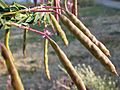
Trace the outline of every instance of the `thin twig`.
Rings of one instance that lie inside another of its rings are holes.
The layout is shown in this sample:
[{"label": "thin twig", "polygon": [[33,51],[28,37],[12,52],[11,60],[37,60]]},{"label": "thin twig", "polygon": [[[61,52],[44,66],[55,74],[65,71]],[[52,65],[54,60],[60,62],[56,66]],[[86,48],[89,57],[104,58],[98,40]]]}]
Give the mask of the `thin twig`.
[{"label": "thin twig", "polygon": [[64,10],[64,9],[58,7],[48,6],[38,6],[36,7],[23,9],[18,11],[12,12],[7,12],[2,15],[6,16],[4,15],[10,15],[18,13],[29,12],[55,12],[56,14],[56,11],[54,10],[43,10],[43,8],[48,8],[46,9],[50,8],[51,9],[52,8]]},{"label": "thin twig", "polygon": [[26,26],[23,26],[23,25],[12,22],[8,23],[8,21],[6,24],[11,26],[15,26],[19,28],[28,30],[34,32],[38,34],[40,34],[48,38],[49,36],[44,32],[39,31]]}]

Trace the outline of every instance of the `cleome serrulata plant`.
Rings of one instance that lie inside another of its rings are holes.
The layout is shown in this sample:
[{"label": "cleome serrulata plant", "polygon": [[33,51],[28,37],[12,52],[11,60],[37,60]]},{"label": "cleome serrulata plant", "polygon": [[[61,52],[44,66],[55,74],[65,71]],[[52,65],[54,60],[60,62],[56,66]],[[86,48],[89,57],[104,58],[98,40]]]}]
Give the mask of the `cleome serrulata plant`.
[{"label": "cleome serrulata plant", "polygon": [[[14,2],[13,4],[9,5],[5,4],[2,0],[0,0],[0,29],[4,29],[5,31],[4,40],[4,44],[0,43],[1,54],[4,59],[5,60],[8,71],[11,77],[11,83],[13,87],[14,90],[24,90],[24,87],[22,83],[17,70],[14,64],[14,59],[11,52],[9,45],[9,39],[10,33],[12,29],[10,28],[13,26],[21,29],[24,30],[23,37],[24,40],[23,45],[23,54],[25,58],[26,56],[26,46],[27,32],[30,31],[37,34],[37,35],[41,35],[44,40],[44,61],[45,73],[47,77],[49,80],[51,79],[48,64],[48,45],[50,44],[53,48],[59,59],[62,64],[73,81],[76,86],[78,90],[87,90],[81,78],[77,72],[76,71],[69,59],[68,59],[66,55],[59,46],[54,39],[53,36],[57,37],[61,37],[61,39],[67,47],[68,45],[69,47],[69,42],[67,38],[66,34],[63,29],[59,23],[60,20],[62,23],[67,29],[69,31],[80,41],[97,60],[99,60],[102,65],[110,72],[118,76],[117,72],[115,67],[109,59],[110,53],[108,49],[98,40],[96,38],[90,31],[77,17],[78,17],[77,8],[77,0],[50,0],[46,0],[45,2],[41,0],[40,4],[37,4],[37,0],[34,0],[35,6],[33,7],[28,8],[25,6]],[[41,25],[45,26],[43,30],[37,30],[32,28],[31,25],[37,25],[40,27]],[[52,31],[49,30],[48,27],[50,28],[51,26],[52,30]],[[67,4],[70,3],[71,1],[71,4]],[[67,8],[69,7],[70,9]]]}]

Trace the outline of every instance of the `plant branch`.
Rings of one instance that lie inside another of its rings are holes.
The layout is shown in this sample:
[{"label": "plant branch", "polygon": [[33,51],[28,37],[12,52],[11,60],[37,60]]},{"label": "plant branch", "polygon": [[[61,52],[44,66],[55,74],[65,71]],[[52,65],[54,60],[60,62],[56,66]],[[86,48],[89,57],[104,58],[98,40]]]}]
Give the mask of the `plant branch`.
[{"label": "plant branch", "polygon": [[[55,12],[56,14],[56,11],[54,10],[45,10],[47,9],[51,8],[50,9],[52,8],[64,10],[64,9],[58,7],[50,6],[38,6],[36,7],[23,9],[18,11],[12,12],[7,12],[2,15],[6,16],[4,15],[10,15],[18,13],[31,12]],[[44,11],[43,8],[46,8]]]},{"label": "plant branch", "polygon": [[47,33],[36,30],[26,26],[23,26],[23,25],[12,22],[8,23],[8,21],[6,24],[11,26],[15,26],[19,28],[28,30],[34,32],[38,34],[40,34],[48,38],[49,36],[48,37]]}]

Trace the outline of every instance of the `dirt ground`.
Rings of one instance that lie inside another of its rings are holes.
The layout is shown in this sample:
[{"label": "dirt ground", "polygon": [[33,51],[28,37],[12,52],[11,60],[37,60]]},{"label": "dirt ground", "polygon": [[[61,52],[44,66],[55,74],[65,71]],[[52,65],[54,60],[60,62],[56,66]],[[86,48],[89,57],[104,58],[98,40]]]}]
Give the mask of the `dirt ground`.
[{"label": "dirt ground", "polygon": [[[27,53],[27,58],[24,58],[22,54],[22,41],[23,43],[22,35],[23,31],[19,30],[20,29],[13,28],[11,33],[10,44],[11,49],[15,58],[15,65],[16,65],[18,69],[24,85],[25,86],[25,90],[68,90],[60,85],[59,86],[59,82],[63,82],[64,78],[67,78],[67,76],[64,72],[59,69],[58,65],[60,65],[60,64],[59,60],[51,46],[49,46],[49,67],[52,80],[48,81],[44,73],[43,58],[43,41],[40,36],[37,36],[36,34],[29,32],[28,36]],[[101,42],[105,44],[108,49],[110,50],[111,54],[110,60],[113,62],[117,69],[119,76],[120,74],[120,42],[119,44],[120,40],[120,11],[118,10],[112,11],[110,12],[106,10],[111,10],[102,8],[101,13],[101,14],[92,15],[95,13],[91,14],[88,13],[91,11],[87,11],[82,14],[78,15],[81,17],[79,17],[86,25],[91,31]],[[75,39],[76,38],[66,31],[67,33],[68,38],[70,42],[68,47],[64,46],[63,47],[63,42],[60,41],[62,40],[56,41],[65,52],[68,57],[71,61],[74,66],[84,63],[87,65],[91,65],[96,74],[100,74],[101,76],[105,74],[109,76],[111,76],[111,74],[107,71],[104,68],[83,46],[79,41]],[[5,68],[0,65],[0,90],[5,90],[7,75],[8,77],[7,71]],[[4,34],[1,34],[1,40],[3,43],[3,39],[2,35]],[[116,76],[113,76],[113,78],[116,78]],[[72,82],[70,81],[69,81],[70,83]],[[79,12],[81,12],[83,13],[82,11]]]}]

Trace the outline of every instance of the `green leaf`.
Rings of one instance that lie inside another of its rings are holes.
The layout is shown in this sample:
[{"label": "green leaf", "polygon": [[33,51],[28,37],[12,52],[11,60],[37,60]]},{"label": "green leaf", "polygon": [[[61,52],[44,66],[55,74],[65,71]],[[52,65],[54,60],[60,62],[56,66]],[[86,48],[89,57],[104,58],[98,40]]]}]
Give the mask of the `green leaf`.
[{"label": "green leaf", "polygon": [[4,10],[0,5],[0,12],[3,12]]},{"label": "green leaf", "polygon": [[19,9],[17,6],[13,5],[14,6],[10,6],[10,11],[18,11]]},{"label": "green leaf", "polygon": [[45,14],[44,17],[44,21],[47,23],[49,23],[50,19],[48,14]]},{"label": "green leaf", "polygon": [[0,24],[0,30],[3,26],[3,24]]},{"label": "green leaf", "polygon": [[10,26],[6,25],[4,25],[4,29],[7,30],[5,29],[10,29]]},{"label": "green leaf", "polygon": [[3,8],[7,8],[9,6],[7,5],[2,1],[4,0],[0,0],[0,6]]},{"label": "green leaf", "polygon": [[20,4],[14,2],[14,4],[17,8],[18,7],[19,10],[24,9],[28,8],[27,7]]},{"label": "green leaf", "polygon": [[38,19],[39,21],[41,17],[40,18],[40,13],[38,12],[36,12],[35,15],[34,23],[37,23]]},{"label": "green leaf", "polygon": [[16,13],[15,15],[15,19],[18,20],[20,20],[26,17],[27,17],[27,15],[19,13]]},{"label": "green leaf", "polygon": [[9,12],[10,10],[10,8],[2,8],[0,5],[0,12]]},{"label": "green leaf", "polygon": [[29,26],[29,24],[27,23],[22,23],[23,26]]},{"label": "green leaf", "polygon": [[35,18],[34,19],[34,15],[32,15],[28,17],[26,21],[26,23],[31,24],[33,23]]},{"label": "green leaf", "polygon": [[21,19],[17,22],[17,24],[24,23],[26,22],[24,21],[28,18],[26,17],[25,17]]}]

